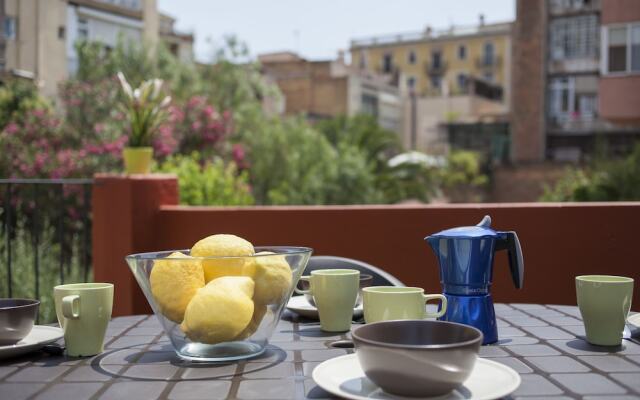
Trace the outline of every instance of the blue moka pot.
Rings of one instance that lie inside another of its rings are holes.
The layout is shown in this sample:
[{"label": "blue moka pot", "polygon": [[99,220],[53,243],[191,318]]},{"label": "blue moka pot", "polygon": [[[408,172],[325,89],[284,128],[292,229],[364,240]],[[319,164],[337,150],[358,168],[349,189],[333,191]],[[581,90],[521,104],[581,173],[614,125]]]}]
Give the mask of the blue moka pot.
[{"label": "blue moka pot", "polygon": [[507,249],[512,278],[516,288],[520,289],[523,283],[524,265],[521,247],[516,233],[512,231],[508,232],[496,231],[490,227],[492,219],[486,215],[478,225],[448,229],[431,235],[425,238],[438,258],[442,288],[448,302],[446,313],[439,319],[471,325],[479,329],[485,334],[483,344],[495,343],[498,339],[497,326],[492,298],[490,293],[494,256],[495,251]]}]

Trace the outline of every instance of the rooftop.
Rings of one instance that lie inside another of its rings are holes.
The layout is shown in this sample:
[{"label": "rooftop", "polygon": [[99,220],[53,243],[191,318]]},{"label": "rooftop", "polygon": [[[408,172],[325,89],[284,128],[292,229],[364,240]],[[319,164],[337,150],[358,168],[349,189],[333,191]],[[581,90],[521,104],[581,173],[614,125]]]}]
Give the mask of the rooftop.
[{"label": "rooftop", "polygon": [[465,37],[501,34],[507,34],[511,31],[512,22],[502,22],[490,24],[482,24],[470,26],[451,26],[451,28],[435,30],[429,27],[422,31],[417,31],[368,37],[351,40],[351,48],[370,47],[390,45],[394,45],[404,43],[427,42],[432,41],[443,41]]}]

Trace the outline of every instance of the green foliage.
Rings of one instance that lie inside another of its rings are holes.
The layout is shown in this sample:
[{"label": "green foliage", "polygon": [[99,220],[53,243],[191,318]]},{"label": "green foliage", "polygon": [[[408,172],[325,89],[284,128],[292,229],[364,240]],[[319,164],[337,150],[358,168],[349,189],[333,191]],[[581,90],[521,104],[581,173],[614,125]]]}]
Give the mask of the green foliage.
[{"label": "green foliage", "polygon": [[153,142],[153,137],[159,129],[161,124],[167,119],[168,115],[167,109],[171,100],[171,96],[164,96],[162,92],[163,81],[159,79],[151,79],[143,82],[134,91],[122,72],[118,72],[117,76],[120,82],[124,95],[124,99],[121,104],[123,113],[127,117],[129,126],[129,137],[128,146],[133,147],[138,147],[151,146]]},{"label": "green foliage", "polygon": [[49,101],[38,93],[38,88],[30,81],[19,79],[8,79],[0,89],[0,129],[3,129],[10,121],[21,119],[33,110],[38,109],[42,110],[51,108]]},{"label": "green foliage", "polygon": [[158,42],[153,49],[147,44],[128,41],[121,38],[113,49],[106,49],[102,43],[96,42],[77,42],[76,47],[78,58],[78,68],[74,79],[84,82],[94,83],[113,78],[120,71],[127,77],[133,86],[138,86],[144,81],[152,77],[156,77],[166,82],[173,97],[178,100],[184,100],[192,95],[197,94],[202,86],[201,78],[194,64],[183,62],[171,54],[164,44]]},{"label": "green foliage", "polygon": [[232,161],[226,164],[219,157],[209,161],[202,160],[200,153],[195,152],[188,155],[178,155],[167,158],[161,165],[156,168],[156,172],[173,173],[178,176],[181,203],[189,205],[253,205],[254,201],[248,182],[247,172],[238,172],[236,165]]},{"label": "green foliage", "polygon": [[440,190],[438,170],[418,163],[403,163],[387,170],[386,172],[378,177],[378,183],[384,194],[385,201],[389,203],[396,203],[410,199],[428,203],[434,195],[438,194]]},{"label": "green foliage", "polygon": [[488,177],[482,173],[480,158],[478,154],[471,151],[457,150],[451,152],[447,158],[447,163],[445,168],[441,170],[440,177],[444,191],[452,202],[476,202],[480,200],[479,190],[488,183]]},{"label": "green foliage", "polygon": [[338,147],[342,145],[354,146],[362,151],[368,162],[372,163],[374,169],[377,173],[387,168],[387,161],[389,157],[398,151],[400,146],[399,139],[397,134],[381,127],[377,122],[376,118],[370,115],[361,114],[353,117],[340,116],[335,118],[319,122],[316,126],[319,131],[322,132],[334,147]]},{"label": "green foliage", "polygon": [[263,118],[254,129],[243,133],[243,140],[248,148],[250,166],[251,182],[256,201],[261,204],[324,204],[328,202],[326,185],[331,179],[335,165],[335,152],[326,139],[301,119],[275,119]]},{"label": "green foliage", "polygon": [[576,201],[580,202],[597,201],[635,201],[640,200],[640,144],[636,144],[632,153],[625,158],[616,160],[596,160],[590,167],[583,169],[569,169],[553,188],[546,187],[541,201]]}]

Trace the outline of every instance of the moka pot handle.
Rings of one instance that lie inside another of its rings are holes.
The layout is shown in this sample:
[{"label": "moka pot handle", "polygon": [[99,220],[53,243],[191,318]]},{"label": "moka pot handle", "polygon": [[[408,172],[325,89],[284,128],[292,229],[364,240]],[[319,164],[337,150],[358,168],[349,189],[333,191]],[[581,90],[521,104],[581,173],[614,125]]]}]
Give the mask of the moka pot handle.
[{"label": "moka pot handle", "polygon": [[509,265],[512,279],[516,288],[520,290],[523,286],[524,270],[524,264],[521,246],[516,232],[512,231],[500,232],[504,236],[497,242],[496,250],[501,250],[506,249],[508,252]]}]

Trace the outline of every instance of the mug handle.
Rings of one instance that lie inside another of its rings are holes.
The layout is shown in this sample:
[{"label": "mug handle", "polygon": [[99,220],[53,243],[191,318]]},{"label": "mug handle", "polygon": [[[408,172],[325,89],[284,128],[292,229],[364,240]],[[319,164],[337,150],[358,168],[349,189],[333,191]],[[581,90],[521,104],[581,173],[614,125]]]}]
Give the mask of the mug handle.
[{"label": "mug handle", "polygon": [[[308,290],[298,289],[297,284],[296,287],[294,289],[295,292],[299,294],[310,294],[312,290]],[[310,282],[310,276],[301,276],[299,279],[299,281],[306,281]]]},{"label": "mug handle", "polygon": [[428,295],[423,295],[424,298],[426,303],[431,300],[435,300],[439,299],[441,302],[441,310],[433,314],[427,313],[425,312],[426,318],[438,318],[444,315],[446,311],[447,305],[447,299],[444,295],[440,294],[432,294]]},{"label": "mug handle", "polygon": [[63,297],[62,302],[62,312],[65,318],[72,319],[79,319],[80,315],[80,295],[71,295]]}]

